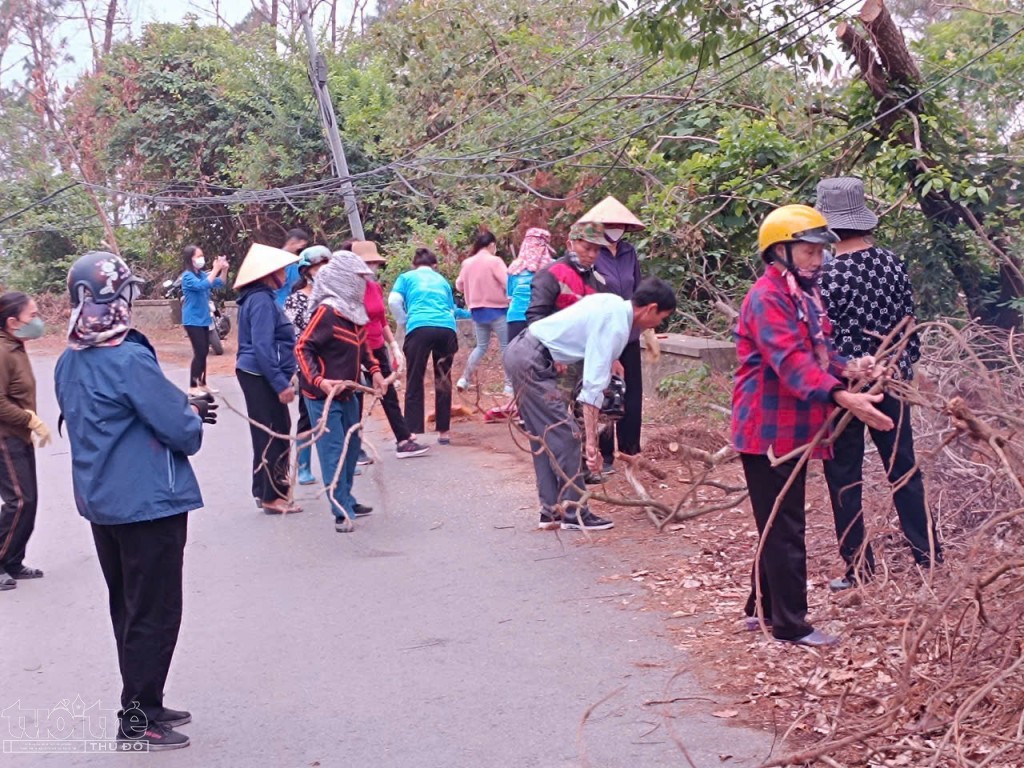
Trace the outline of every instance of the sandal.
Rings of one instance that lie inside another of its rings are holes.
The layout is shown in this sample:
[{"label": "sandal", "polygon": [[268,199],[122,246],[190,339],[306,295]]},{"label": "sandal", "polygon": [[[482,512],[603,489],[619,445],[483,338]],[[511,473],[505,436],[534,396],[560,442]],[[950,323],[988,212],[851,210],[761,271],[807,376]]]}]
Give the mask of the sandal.
[{"label": "sandal", "polygon": [[262,507],[265,514],[272,515],[292,514],[304,511],[302,507],[292,503],[284,502],[282,499],[282,503],[271,503],[265,502]]},{"label": "sandal", "polygon": [[11,590],[17,588],[17,581],[4,571],[0,570],[0,591]]},{"label": "sandal", "polygon": [[8,572],[11,578],[17,580],[42,578],[44,574],[42,570],[23,566],[22,568],[15,572]]}]

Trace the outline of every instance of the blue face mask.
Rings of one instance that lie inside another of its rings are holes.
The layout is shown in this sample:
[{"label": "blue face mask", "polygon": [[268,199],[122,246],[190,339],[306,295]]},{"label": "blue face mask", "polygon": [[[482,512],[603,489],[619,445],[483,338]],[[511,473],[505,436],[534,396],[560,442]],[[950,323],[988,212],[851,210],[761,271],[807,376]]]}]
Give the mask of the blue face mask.
[{"label": "blue face mask", "polygon": [[45,326],[44,322],[41,318],[36,317],[23,325],[19,328],[13,331],[13,335],[18,338],[24,340],[37,339],[43,336],[45,331]]}]

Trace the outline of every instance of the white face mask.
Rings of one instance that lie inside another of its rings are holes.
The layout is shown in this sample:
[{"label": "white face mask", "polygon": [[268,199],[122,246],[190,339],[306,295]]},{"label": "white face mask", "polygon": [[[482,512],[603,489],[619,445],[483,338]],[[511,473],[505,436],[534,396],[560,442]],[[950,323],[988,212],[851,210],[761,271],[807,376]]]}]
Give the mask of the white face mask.
[{"label": "white face mask", "polygon": [[194,258],[192,262],[194,267],[201,270],[205,266],[206,262],[205,257],[199,256],[201,257]]},{"label": "white face mask", "polygon": [[612,242],[618,242],[624,234],[625,230],[621,227],[605,227],[605,235],[608,240]]}]

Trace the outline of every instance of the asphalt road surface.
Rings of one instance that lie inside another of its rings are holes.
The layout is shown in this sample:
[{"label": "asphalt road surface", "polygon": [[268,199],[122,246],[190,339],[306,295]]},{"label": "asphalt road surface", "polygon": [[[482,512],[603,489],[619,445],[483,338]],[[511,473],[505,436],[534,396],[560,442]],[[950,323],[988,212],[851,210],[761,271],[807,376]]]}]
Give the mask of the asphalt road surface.
[{"label": "asphalt road surface", "polygon": [[[629,582],[601,583],[617,566],[600,547],[588,546],[578,532],[537,532],[531,470],[526,459],[465,446],[433,444],[428,457],[398,461],[382,421],[374,421],[369,437],[383,458],[355,482],[357,499],[377,509],[353,534],[336,534],[326,504],[311,487],[298,492],[306,512],[281,518],[258,513],[249,495],[249,441],[246,424],[222,408],[220,424],[207,429],[203,449],[194,460],[207,506],[192,514],[185,558],[185,613],[166,693],[166,706],[192,710],[189,749],[150,755],[103,755],[103,732],[111,733],[120,686],[104,588],[88,525],[73,508],[68,442],[61,440],[38,452],[41,510],[26,562],[47,574],[0,595],[0,728],[4,766],[150,765],[410,768],[687,766],[681,742],[697,766],[755,766],[769,753],[769,738],[704,714],[664,719],[645,701],[705,695],[688,676],[672,678],[686,659],[659,634],[659,617],[636,609],[641,588]],[[36,358],[41,415],[55,428],[57,415],[52,390],[53,358]],[[241,395],[232,377],[212,380],[232,403],[242,405]],[[55,754],[57,747],[92,752]]]}]

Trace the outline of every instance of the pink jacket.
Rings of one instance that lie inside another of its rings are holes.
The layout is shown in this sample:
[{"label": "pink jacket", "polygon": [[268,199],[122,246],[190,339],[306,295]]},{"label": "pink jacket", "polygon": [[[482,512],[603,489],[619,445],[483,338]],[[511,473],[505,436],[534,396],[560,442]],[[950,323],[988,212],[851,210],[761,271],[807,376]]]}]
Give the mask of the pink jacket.
[{"label": "pink jacket", "polygon": [[506,308],[509,304],[509,298],[507,294],[507,268],[501,258],[484,250],[468,258],[462,263],[460,273],[456,281],[456,288],[465,295],[467,309],[485,308]]}]

